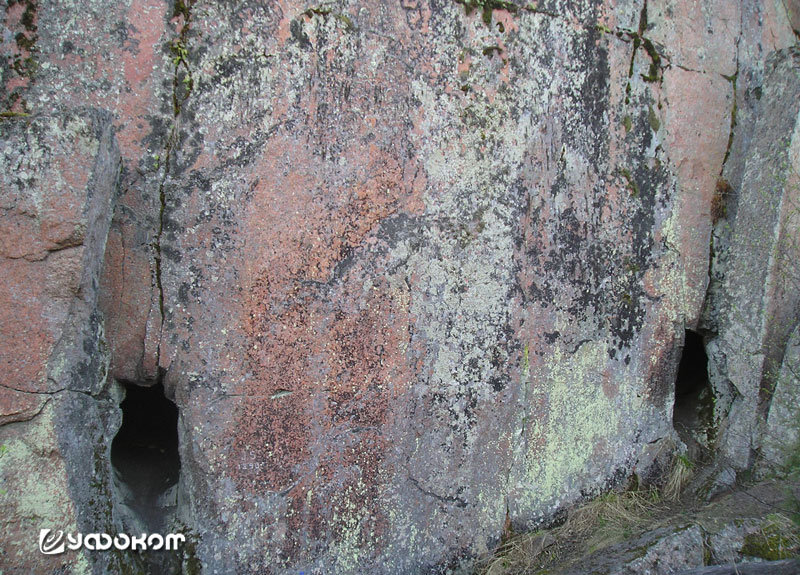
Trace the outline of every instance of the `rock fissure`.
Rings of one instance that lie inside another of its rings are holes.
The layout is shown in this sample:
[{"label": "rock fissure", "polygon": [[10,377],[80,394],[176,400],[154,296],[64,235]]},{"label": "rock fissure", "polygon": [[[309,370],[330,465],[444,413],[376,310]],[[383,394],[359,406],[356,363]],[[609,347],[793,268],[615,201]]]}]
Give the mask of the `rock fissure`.
[{"label": "rock fissure", "polygon": [[456,496],[444,496],[424,488],[417,479],[410,475],[408,475],[409,481],[422,493],[443,503],[455,504],[458,507],[463,508],[467,507],[468,503],[462,499]]},{"label": "rock fissure", "polygon": [[705,75],[708,73],[703,70],[696,69],[680,64],[670,62],[670,66],[674,66],[677,68],[686,72]]},{"label": "rock fissure", "polygon": [[[37,453],[7,453],[0,470],[4,490],[20,492],[33,482],[48,486],[46,518],[100,531],[182,520],[191,534],[184,565],[157,572],[415,574],[469,560],[516,530],[535,528],[584,498],[629,481],[646,483],[666,468],[680,437],[710,445],[706,415],[712,407],[718,442],[742,471],[741,443],[758,446],[760,416],[753,407],[764,369],[792,359],[775,353],[767,364],[751,354],[782,340],[785,314],[767,261],[777,230],[757,230],[779,201],[752,192],[775,189],[773,174],[787,171],[770,160],[796,120],[783,110],[792,105],[768,56],[791,39],[779,7],[725,3],[480,0],[416,0],[364,2],[102,2],[39,4],[36,81],[7,74],[13,61],[0,59],[8,89],[49,113],[0,123],[3,188],[17,195],[0,201],[0,246],[15,256],[86,236],[85,245],[35,262],[3,258],[1,319],[8,373],[0,387],[0,420],[13,422],[40,413],[32,423],[3,428],[3,443],[26,431],[46,445]],[[26,573],[63,571],[63,559],[30,552],[19,518],[31,517],[29,497],[2,496],[9,541],[0,560]],[[142,561],[121,553],[83,555],[93,572],[136,571]],[[705,340],[694,369],[679,366],[684,318]],[[707,215],[723,158],[730,189],[730,217]],[[160,403],[169,433],[144,441],[149,424],[130,425]],[[6,48],[11,51],[27,0],[8,6]],[[110,178],[112,138],[127,169],[119,186]],[[775,401],[765,415],[770,422],[781,413]],[[704,293],[711,310],[696,318]],[[709,266],[709,231],[716,251]],[[710,268],[715,292],[703,283]],[[135,394],[147,396],[133,412]]]},{"label": "rock fissure", "polygon": [[[625,104],[630,104],[631,85],[630,81],[634,73],[637,52],[642,48],[650,60],[650,65],[646,74],[640,74],[644,82],[660,84],[663,79],[664,60],[667,59],[667,67],[673,65],[666,56],[662,55],[653,40],[645,35],[648,28],[648,18],[647,14],[648,6],[647,0],[645,0],[640,13],[636,31],[619,27],[612,29],[601,24],[595,25],[595,29],[604,34],[612,35],[627,44],[632,43],[633,47],[628,66],[628,80],[625,90],[626,95]],[[697,70],[692,70],[676,64],[676,67],[689,71],[703,73]]]},{"label": "rock fissure", "polygon": [[720,176],[721,178],[730,155],[731,149],[733,145],[736,126],[737,124],[737,82],[739,74],[739,69],[738,48],[737,46],[736,68],[733,75],[725,78],[731,85],[733,94],[730,115],[730,126],[726,149],[722,164],[720,170]]},{"label": "rock fissure", "polygon": [[14,418],[8,421],[0,422],[0,428],[6,428],[18,423],[28,422],[33,420],[39,416],[52,399],[52,394],[36,394],[39,395],[47,395],[43,402],[33,410],[26,413],[19,413],[14,414]]},{"label": "rock fissure", "polygon": [[154,250],[155,286],[158,294],[159,320],[159,332],[157,336],[156,365],[161,366],[161,341],[166,316],[163,274],[163,255],[162,244],[167,208],[167,184],[175,150],[179,143],[180,138],[179,134],[180,118],[183,105],[190,96],[194,83],[189,63],[188,36],[192,20],[192,7],[195,0],[175,0],[173,18],[182,18],[181,28],[177,38],[171,44],[173,71],[172,85],[173,117],[172,124],[163,149],[163,169],[158,188],[158,210],[157,227],[153,245]]},{"label": "rock fissure", "polygon": [[4,384],[0,383],[0,387],[16,392],[29,394],[36,395],[52,395],[65,390],[61,389],[53,391],[32,391],[18,388]]}]

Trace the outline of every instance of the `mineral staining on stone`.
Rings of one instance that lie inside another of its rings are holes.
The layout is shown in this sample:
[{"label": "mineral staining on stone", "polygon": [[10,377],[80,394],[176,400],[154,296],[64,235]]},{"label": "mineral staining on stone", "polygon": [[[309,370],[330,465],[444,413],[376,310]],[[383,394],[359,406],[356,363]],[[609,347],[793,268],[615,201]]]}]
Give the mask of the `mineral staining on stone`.
[{"label": "mineral staining on stone", "polygon": [[[747,154],[731,130],[733,101],[760,73],[751,48],[769,35],[771,51],[790,36],[771,12],[758,22],[713,2],[698,16],[644,3],[451,1],[355,2],[134,2],[126,4],[40,5],[21,41],[36,44],[37,76],[7,91],[26,101],[5,111],[58,114],[86,103],[112,112],[123,162],[115,218],[106,246],[101,305],[106,323],[85,346],[104,357],[81,372],[81,410],[90,404],[103,422],[73,451],[62,447],[70,465],[56,475],[71,480],[73,500],[106,493],[110,468],[101,456],[91,471],[75,462],[89,448],[102,455],[117,423],[116,385],[100,369],[108,358],[113,379],[161,383],[179,408],[180,475],[177,517],[192,531],[192,565],[209,572],[428,572],[469,559],[493,546],[507,524],[534,525],[579,498],[647,470],[650,444],[671,435],[676,354],[686,327],[696,328],[705,297],[712,226],[733,219],[739,185],[733,176],[724,217],[712,202],[719,173]],[[50,259],[48,234],[35,228],[26,254],[18,242],[6,242],[11,260]],[[93,308],[98,286],[90,280],[71,296],[82,301],[63,313]],[[4,417],[39,419],[40,402],[23,406],[18,396]],[[48,372],[59,382],[75,367],[65,355]],[[106,520],[80,503],[74,516],[93,524]],[[25,12],[19,2],[8,6],[6,22],[13,27]],[[89,136],[77,156],[94,156],[104,150]],[[75,488],[87,472],[98,476],[96,488]],[[709,29],[731,34],[694,33],[700,15]],[[33,186],[35,201],[48,202],[47,189]],[[46,362],[41,357],[26,368],[33,374]],[[59,228],[57,245],[73,237]],[[30,149],[29,163],[48,152]],[[21,181],[36,175],[14,167]],[[83,133],[73,121],[64,133]]]}]

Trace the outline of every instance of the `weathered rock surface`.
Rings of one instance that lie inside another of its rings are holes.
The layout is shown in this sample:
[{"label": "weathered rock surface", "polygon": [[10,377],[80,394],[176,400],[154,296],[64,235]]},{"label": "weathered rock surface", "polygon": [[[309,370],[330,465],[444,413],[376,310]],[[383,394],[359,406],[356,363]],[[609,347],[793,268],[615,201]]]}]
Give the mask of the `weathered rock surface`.
[{"label": "weathered rock surface", "polygon": [[4,120],[0,125],[1,143],[2,210],[0,274],[4,299],[1,318],[3,341],[0,351],[5,372],[0,388],[0,460],[3,542],[0,563],[5,573],[45,572],[65,563],[88,568],[87,558],[43,556],[37,551],[39,528],[76,529],[103,502],[90,502],[88,486],[106,480],[109,470],[103,447],[109,443],[114,427],[103,429],[108,420],[116,420],[118,399],[110,399],[106,376],[109,357],[104,345],[102,318],[97,309],[99,278],[119,175],[120,159],[108,114],[89,109],[77,109]]},{"label": "weathered rock surface", "polygon": [[[726,163],[724,173],[736,193],[727,199],[725,217],[717,224],[712,253],[715,276],[709,300],[712,316],[709,326],[715,334],[709,345],[716,375],[711,378],[720,395],[731,389],[733,398],[720,443],[720,454],[726,463],[740,470],[753,463],[763,445],[765,417],[773,403],[784,359],[788,368],[793,361],[789,339],[796,327],[800,300],[800,245],[797,232],[800,227],[800,102],[800,51],[793,49],[776,53],[766,63],[763,81],[746,100],[752,109],[743,114],[748,132],[734,138],[730,161]],[[794,425],[783,415],[786,433],[796,433]],[[784,376],[783,387],[792,385],[792,377]]]},{"label": "weathered rock surface", "polygon": [[774,382],[775,386],[770,403],[763,443],[763,466],[767,472],[792,472],[800,450],[800,422],[797,415],[797,399],[800,395],[800,377],[800,330],[795,329],[786,346],[778,377]]},{"label": "weathered rock surface", "polygon": [[[455,570],[495,543],[507,522],[530,527],[578,498],[635,474],[648,476],[663,440],[671,440],[675,376],[686,327],[707,331],[715,394],[736,397],[719,409],[722,452],[735,470],[749,466],[772,399],[760,382],[778,366],[797,315],[797,288],[776,285],[781,260],[769,256],[796,231],[798,70],[791,2],[705,2],[553,0],[538,3],[436,0],[362,3],[156,1],[36,3],[26,0],[6,7],[2,80],[5,86],[3,215],[3,354],[10,369],[1,405],[3,443],[28,442],[0,458],[11,529],[2,568],[36,569],[38,520],[23,504],[24,462],[47,456],[60,462],[35,482],[58,493],[44,519],[70,518],[52,528],[125,530],[108,454],[120,420],[121,385],[162,385],[179,409],[180,476],[176,520],[191,536],[183,567],[209,573],[422,573]],[[137,562],[132,556],[86,552],[71,569],[100,572]],[[67,119],[98,127],[102,113],[53,112],[82,106],[107,110],[114,127],[77,138]],[[49,149],[30,170],[21,162],[28,141],[44,136],[75,149]],[[721,173],[731,185],[725,201],[714,199]],[[49,439],[27,439],[25,426],[47,429]],[[117,187],[113,160],[118,146],[123,168]],[[61,177],[74,193],[56,192]]]},{"label": "weathered rock surface", "polygon": [[[796,483],[764,482],[747,488],[739,488],[714,503],[692,511],[685,510],[676,515],[659,521],[657,526],[635,535],[620,543],[605,547],[582,558],[565,558],[565,564],[546,571],[555,575],[597,575],[626,574],[671,575],[715,565],[734,566],[754,562],[775,561],[795,557],[798,552],[797,527],[789,517],[793,498],[797,496],[798,487]],[[781,572],[796,573],[796,569]]]}]

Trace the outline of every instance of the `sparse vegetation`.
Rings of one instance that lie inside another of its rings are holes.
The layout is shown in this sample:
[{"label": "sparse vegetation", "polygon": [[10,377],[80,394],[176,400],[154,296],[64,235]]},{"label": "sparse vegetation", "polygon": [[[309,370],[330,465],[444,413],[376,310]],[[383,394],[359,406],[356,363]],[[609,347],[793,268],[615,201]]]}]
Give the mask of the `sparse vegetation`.
[{"label": "sparse vegetation", "polygon": [[741,550],[742,555],[752,556],[771,561],[785,559],[795,556],[800,552],[800,527],[785,515],[780,513],[770,515],[766,518],[759,531],[745,537],[744,544]]},{"label": "sparse vegetation", "polygon": [[491,26],[492,20],[492,11],[496,9],[501,10],[506,10],[515,14],[520,7],[510,2],[499,0],[454,0],[458,3],[463,5],[468,16],[476,9],[481,10],[482,14],[482,20],[487,26]]},{"label": "sparse vegetation", "polygon": [[552,528],[518,535],[503,540],[492,556],[479,562],[476,569],[476,575],[508,575],[542,573],[567,559],[582,556],[630,538],[644,530],[669,509],[669,505],[679,499],[690,480],[694,477],[696,465],[685,455],[676,454],[671,466],[662,479],[663,487],[635,487],[626,491],[610,491],[590,501],[576,505],[568,511],[566,520],[562,524]]},{"label": "sparse vegetation", "polygon": [[665,498],[671,501],[677,501],[694,475],[695,464],[684,455],[680,454],[675,456],[672,466],[663,487],[663,494]]},{"label": "sparse vegetation", "polygon": [[492,557],[479,563],[477,571],[478,575],[510,575],[539,572],[566,558],[580,555],[626,539],[650,520],[657,511],[663,508],[661,494],[654,487],[620,492],[612,491],[587,502],[576,506],[570,510],[564,523],[551,529],[522,534],[505,541]]},{"label": "sparse vegetation", "polygon": [[717,182],[711,204],[711,215],[712,221],[715,225],[720,220],[726,218],[727,214],[727,200],[731,192],[731,187],[727,180],[720,178]]}]

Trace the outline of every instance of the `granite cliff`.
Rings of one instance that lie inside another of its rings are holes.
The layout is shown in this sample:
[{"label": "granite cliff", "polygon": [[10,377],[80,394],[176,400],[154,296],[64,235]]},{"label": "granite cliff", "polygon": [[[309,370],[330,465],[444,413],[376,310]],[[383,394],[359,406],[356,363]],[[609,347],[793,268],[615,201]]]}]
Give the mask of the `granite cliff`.
[{"label": "granite cliff", "polygon": [[[0,264],[3,379],[0,383],[1,570],[5,573],[441,573],[461,571],[498,541],[506,525],[531,528],[577,500],[631,479],[653,480],[676,448],[710,453],[710,492],[766,461],[779,461],[798,436],[796,396],[800,303],[800,4],[795,0],[566,0],[236,1],[186,0],[60,1],[10,0],[4,8]],[[187,539],[180,552],[153,557],[113,550],[43,555],[37,547],[40,528],[89,533],[183,532]]]}]

